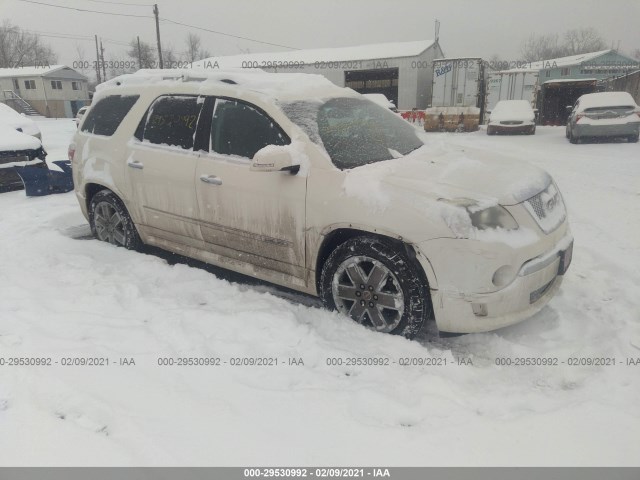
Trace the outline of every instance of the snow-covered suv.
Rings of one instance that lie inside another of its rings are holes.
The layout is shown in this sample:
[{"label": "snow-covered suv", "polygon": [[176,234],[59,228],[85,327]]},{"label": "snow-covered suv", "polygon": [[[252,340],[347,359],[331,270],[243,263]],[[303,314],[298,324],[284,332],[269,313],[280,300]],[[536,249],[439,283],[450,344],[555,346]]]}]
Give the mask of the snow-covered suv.
[{"label": "snow-covered suv", "polygon": [[103,83],[71,146],[76,196],[96,238],[129,248],[148,244],[320,297],[325,304],[376,330],[412,336],[432,317],[441,332],[485,332],[523,320],[542,308],[557,290],[571,259],[572,243],[562,196],[549,175],[530,165],[478,151],[426,146],[422,133],[396,115],[349,89],[340,88],[317,75],[252,72],[142,71]]}]

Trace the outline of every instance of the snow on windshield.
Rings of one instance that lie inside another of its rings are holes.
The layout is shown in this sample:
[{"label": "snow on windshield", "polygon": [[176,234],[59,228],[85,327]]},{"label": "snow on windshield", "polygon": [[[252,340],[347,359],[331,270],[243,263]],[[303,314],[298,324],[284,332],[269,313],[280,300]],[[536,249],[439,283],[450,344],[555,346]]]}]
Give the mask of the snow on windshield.
[{"label": "snow on windshield", "polygon": [[323,102],[317,101],[301,101],[281,104],[280,107],[291,120],[302,128],[312,141],[324,147],[334,164],[341,169],[348,169],[379,161],[390,160],[406,154],[424,145],[415,128],[388,110],[362,98],[336,97]]}]

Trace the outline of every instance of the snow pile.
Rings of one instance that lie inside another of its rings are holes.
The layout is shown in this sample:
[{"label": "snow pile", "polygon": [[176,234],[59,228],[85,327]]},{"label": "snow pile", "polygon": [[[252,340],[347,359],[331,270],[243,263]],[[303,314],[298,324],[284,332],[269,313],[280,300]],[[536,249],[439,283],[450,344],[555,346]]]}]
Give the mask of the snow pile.
[{"label": "snow pile", "polygon": [[13,127],[0,123],[0,151],[27,150],[33,150],[41,148],[41,141],[30,135],[18,131]]}]

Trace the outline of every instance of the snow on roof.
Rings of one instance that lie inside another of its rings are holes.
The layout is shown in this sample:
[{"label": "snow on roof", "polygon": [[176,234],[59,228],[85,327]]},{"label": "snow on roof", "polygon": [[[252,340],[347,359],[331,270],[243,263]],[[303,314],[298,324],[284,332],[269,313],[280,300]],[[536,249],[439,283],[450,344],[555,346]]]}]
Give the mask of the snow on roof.
[{"label": "snow on roof", "polygon": [[276,99],[290,99],[307,98],[311,96],[319,98],[323,97],[342,96],[350,95],[351,90],[337,86],[323,76],[316,74],[294,73],[272,73],[257,69],[229,69],[225,70],[198,68],[188,69],[154,69],[140,70],[132,74],[125,74],[107,81],[97,86],[96,90],[101,93],[105,90],[132,85],[145,86],[162,85],[178,85],[187,82],[198,82],[198,89],[205,93],[207,88],[213,85],[236,90],[248,90],[260,93]]},{"label": "snow on roof", "polygon": [[554,79],[543,82],[545,84],[565,83],[582,82],[596,82],[599,80],[595,78],[564,78],[562,79]]},{"label": "snow on roof", "polygon": [[627,92],[601,92],[599,93],[594,93],[582,95],[579,100],[581,110],[588,108],[606,107],[625,106],[637,106],[632,96]]},{"label": "snow on roof", "polygon": [[271,52],[212,57],[194,63],[193,67],[200,67],[209,63],[218,62],[219,68],[242,68],[248,62],[258,62],[258,68],[265,66],[261,62],[297,62],[305,64],[313,64],[317,62],[327,62],[382,59],[417,56],[435,44],[434,40],[422,40],[420,41],[385,43],[355,46],[317,49],[306,49],[282,52]]},{"label": "snow on roof", "polygon": [[0,68],[0,77],[14,77],[35,76],[39,76],[46,75],[53,72],[64,69],[69,67],[62,65],[44,65],[42,66],[29,66],[13,68]]},{"label": "snow on roof", "polygon": [[527,67],[505,70],[495,73],[511,73],[533,71],[538,71],[547,68],[553,68],[571,66],[580,64],[595,59],[614,50],[609,49],[600,51],[569,56],[552,59],[533,62]]}]

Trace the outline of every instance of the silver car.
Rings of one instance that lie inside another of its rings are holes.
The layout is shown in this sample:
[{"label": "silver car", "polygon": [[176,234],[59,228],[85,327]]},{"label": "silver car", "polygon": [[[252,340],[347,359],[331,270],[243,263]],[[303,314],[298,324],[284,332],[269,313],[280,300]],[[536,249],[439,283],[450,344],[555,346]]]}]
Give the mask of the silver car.
[{"label": "silver car", "polygon": [[620,137],[627,138],[629,142],[638,142],[640,126],[640,109],[630,94],[626,92],[603,92],[582,95],[573,107],[566,107],[571,110],[566,127],[566,137],[574,144],[579,142],[582,138],[593,137]]}]

